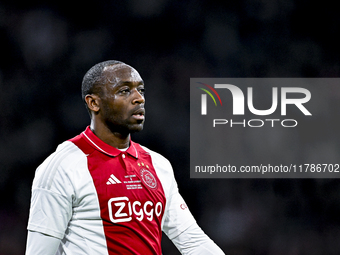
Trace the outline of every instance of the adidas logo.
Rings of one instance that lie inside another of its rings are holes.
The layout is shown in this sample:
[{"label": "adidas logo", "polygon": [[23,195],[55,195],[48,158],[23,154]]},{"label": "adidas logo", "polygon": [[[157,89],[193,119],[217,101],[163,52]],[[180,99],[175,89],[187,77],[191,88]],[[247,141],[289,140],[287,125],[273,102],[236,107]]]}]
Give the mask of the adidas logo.
[{"label": "adidas logo", "polygon": [[118,184],[122,182],[116,177],[112,174],[111,174],[109,179],[108,180],[106,184],[109,185],[114,184]]}]

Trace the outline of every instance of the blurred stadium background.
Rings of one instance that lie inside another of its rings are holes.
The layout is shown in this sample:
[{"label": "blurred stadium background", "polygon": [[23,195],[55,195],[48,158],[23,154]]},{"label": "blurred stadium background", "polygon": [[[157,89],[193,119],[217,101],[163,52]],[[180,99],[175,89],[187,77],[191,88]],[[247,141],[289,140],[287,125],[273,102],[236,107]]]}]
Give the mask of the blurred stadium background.
[{"label": "blurred stadium background", "polygon": [[[340,17],[335,1],[277,0],[207,1],[199,0],[141,0],[113,1],[106,0],[74,2],[66,1],[17,1],[0,0],[0,7],[0,101],[0,255],[24,255],[31,185],[35,169],[61,142],[78,134],[89,124],[89,118],[81,100],[80,87],[83,75],[93,64],[110,59],[121,60],[135,67],[146,82],[146,122],[144,130],[133,137],[135,141],[161,153],[172,162],[181,192],[202,228],[227,254],[274,254],[340,254],[340,193],[339,179],[317,179],[292,180],[285,179],[203,180],[189,179],[189,77],[340,77],[339,46]],[[323,144],[300,138],[297,142],[298,148],[316,148],[314,152],[322,151],[331,153],[333,157],[338,157],[340,152],[339,139],[323,132],[320,136]],[[334,87],[324,107],[339,107],[340,87]],[[163,244],[163,254],[179,254],[171,243],[165,237]],[[248,141],[258,142],[255,138]]]}]

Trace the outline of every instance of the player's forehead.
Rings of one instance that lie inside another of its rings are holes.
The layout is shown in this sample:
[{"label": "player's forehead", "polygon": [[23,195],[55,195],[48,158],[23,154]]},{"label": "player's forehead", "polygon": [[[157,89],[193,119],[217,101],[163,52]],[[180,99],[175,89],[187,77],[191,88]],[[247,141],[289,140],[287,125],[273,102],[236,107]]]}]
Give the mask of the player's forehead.
[{"label": "player's forehead", "polygon": [[142,82],[142,78],[141,77],[137,70],[136,70],[132,67],[126,64],[120,63],[122,64],[117,64],[104,67],[103,72],[104,77],[112,84],[117,84],[121,82],[127,81],[128,82]]}]

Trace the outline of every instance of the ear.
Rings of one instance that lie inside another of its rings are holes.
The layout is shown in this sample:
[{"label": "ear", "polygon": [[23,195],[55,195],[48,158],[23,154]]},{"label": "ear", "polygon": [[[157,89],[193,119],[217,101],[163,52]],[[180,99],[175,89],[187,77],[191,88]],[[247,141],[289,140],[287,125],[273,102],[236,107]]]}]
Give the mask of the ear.
[{"label": "ear", "polygon": [[90,110],[95,113],[95,114],[99,112],[100,108],[100,100],[99,96],[98,96],[94,94],[89,94],[85,96],[85,101],[89,109]]}]

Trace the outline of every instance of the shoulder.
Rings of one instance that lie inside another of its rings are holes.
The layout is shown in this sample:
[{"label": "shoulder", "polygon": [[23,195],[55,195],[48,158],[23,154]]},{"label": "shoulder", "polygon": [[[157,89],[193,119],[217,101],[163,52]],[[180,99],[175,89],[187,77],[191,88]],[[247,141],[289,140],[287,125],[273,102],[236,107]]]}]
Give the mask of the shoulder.
[{"label": "shoulder", "polygon": [[56,151],[51,154],[43,163],[42,165],[45,164],[52,164],[55,166],[61,166],[65,167],[75,162],[80,158],[86,156],[73,142],[69,141],[65,141],[57,147]]},{"label": "shoulder", "polygon": [[173,171],[172,168],[170,161],[162,155],[161,154],[154,151],[144,146],[140,145],[139,145],[143,150],[149,154],[150,154],[153,164],[160,165],[167,169],[167,170],[172,172]]},{"label": "shoulder", "polygon": [[79,163],[82,159],[86,159],[86,155],[75,145],[69,141],[65,141],[57,147],[56,151],[46,158],[41,165],[37,168],[34,179],[33,183],[33,187],[40,188],[49,189],[53,181],[59,178],[61,182],[65,181],[62,175],[67,175],[69,171],[68,170]]}]

